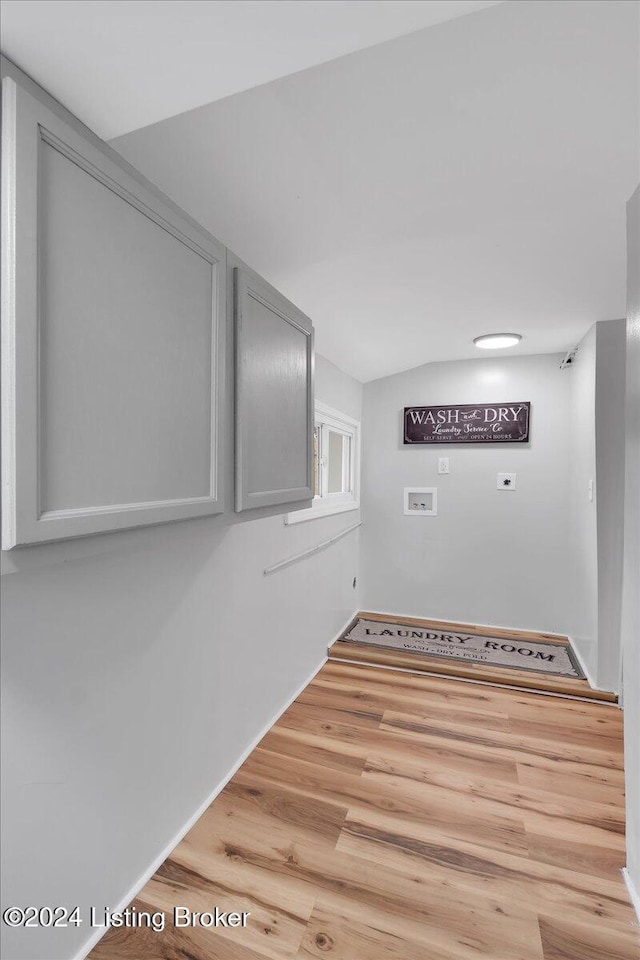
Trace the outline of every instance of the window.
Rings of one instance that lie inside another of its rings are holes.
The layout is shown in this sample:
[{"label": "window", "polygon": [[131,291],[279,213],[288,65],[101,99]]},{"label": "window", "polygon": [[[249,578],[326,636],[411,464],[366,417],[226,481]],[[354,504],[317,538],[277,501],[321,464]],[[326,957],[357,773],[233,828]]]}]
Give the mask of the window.
[{"label": "window", "polygon": [[290,513],[284,518],[287,524],[300,522],[322,516],[359,509],[359,436],[360,424],[355,420],[317,401],[315,411],[314,450],[314,499],[310,508]]}]

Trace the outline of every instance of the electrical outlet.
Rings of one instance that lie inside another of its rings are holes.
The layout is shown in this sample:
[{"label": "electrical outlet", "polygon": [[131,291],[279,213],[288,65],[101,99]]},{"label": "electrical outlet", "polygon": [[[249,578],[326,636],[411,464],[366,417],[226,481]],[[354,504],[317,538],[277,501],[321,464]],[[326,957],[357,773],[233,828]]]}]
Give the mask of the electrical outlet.
[{"label": "electrical outlet", "polygon": [[438,460],[438,474],[443,475],[448,475],[450,471],[449,466],[449,457],[440,457]]},{"label": "electrical outlet", "polygon": [[516,490],[516,473],[497,473],[497,489],[502,490]]}]

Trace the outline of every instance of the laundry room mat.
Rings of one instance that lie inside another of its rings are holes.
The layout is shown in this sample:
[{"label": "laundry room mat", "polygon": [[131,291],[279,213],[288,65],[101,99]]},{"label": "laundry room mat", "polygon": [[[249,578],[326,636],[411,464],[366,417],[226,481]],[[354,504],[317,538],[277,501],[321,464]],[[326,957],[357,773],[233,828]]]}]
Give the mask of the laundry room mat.
[{"label": "laundry room mat", "polygon": [[463,632],[458,628],[444,629],[415,625],[389,620],[369,620],[358,616],[341,636],[340,641],[396,650],[405,653],[505,668],[530,671],[583,680],[585,676],[569,644],[558,641],[547,642]]}]

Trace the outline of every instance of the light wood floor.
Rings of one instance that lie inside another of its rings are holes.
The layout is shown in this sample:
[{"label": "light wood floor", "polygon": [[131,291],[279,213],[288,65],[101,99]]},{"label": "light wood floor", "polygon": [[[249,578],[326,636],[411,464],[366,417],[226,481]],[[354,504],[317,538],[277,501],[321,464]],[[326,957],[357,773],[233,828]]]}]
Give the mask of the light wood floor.
[{"label": "light wood floor", "polygon": [[[587,680],[559,676],[530,670],[506,668],[488,664],[459,661],[370,645],[338,640],[328,650],[329,658],[335,660],[354,661],[480,681],[570,696],[617,703],[617,694],[592,688]],[[567,646],[569,642],[567,637],[549,634],[423,619],[368,612],[360,612],[357,616],[368,620],[389,621],[409,626],[495,636],[511,641],[539,641]]]},{"label": "light wood floor", "polygon": [[475,960],[638,960],[640,935],[619,870],[625,863],[621,712],[613,705],[546,697],[483,685],[328,662],[134,901],[135,909],[171,911],[176,904],[199,910],[251,910],[247,929],[166,931],[112,929],[91,954],[91,960]]}]

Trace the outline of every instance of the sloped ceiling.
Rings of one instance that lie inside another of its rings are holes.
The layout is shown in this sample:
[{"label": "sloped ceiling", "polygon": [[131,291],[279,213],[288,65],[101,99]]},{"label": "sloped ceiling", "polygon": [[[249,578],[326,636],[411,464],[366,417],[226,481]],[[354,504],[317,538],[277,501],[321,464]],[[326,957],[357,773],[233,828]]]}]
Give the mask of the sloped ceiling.
[{"label": "sloped ceiling", "polygon": [[106,140],[235,93],[389,39],[493,5],[497,0],[313,0],[2,0],[2,51]]},{"label": "sloped ceiling", "polygon": [[[114,140],[115,148],[314,319],[317,350],[364,382],[430,361],[478,356],[471,339],[482,333],[513,330],[525,336],[515,353],[561,352],[574,345],[594,321],[625,315],[625,203],[638,181],[638,4],[617,0],[575,2],[522,0],[504,3],[422,29],[169,118]],[[138,96],[119,82],[114,96]],[[188,61],[176,47],[175,56],[188,71]]]},{"label": "sloped ceiling", "polygon": [[516,353],[563,352],[575,344],[594,321],[625,315],[625,203],[638,182],[638,7],[634,2],[542,2],[505,3],[392,41],[192,111],[115,141],[116,147],[306,312],[317,326],[317,349],[363,382],[429,361],[477,356],[472,337],[491,331],[515,331],[525,336]]}]

